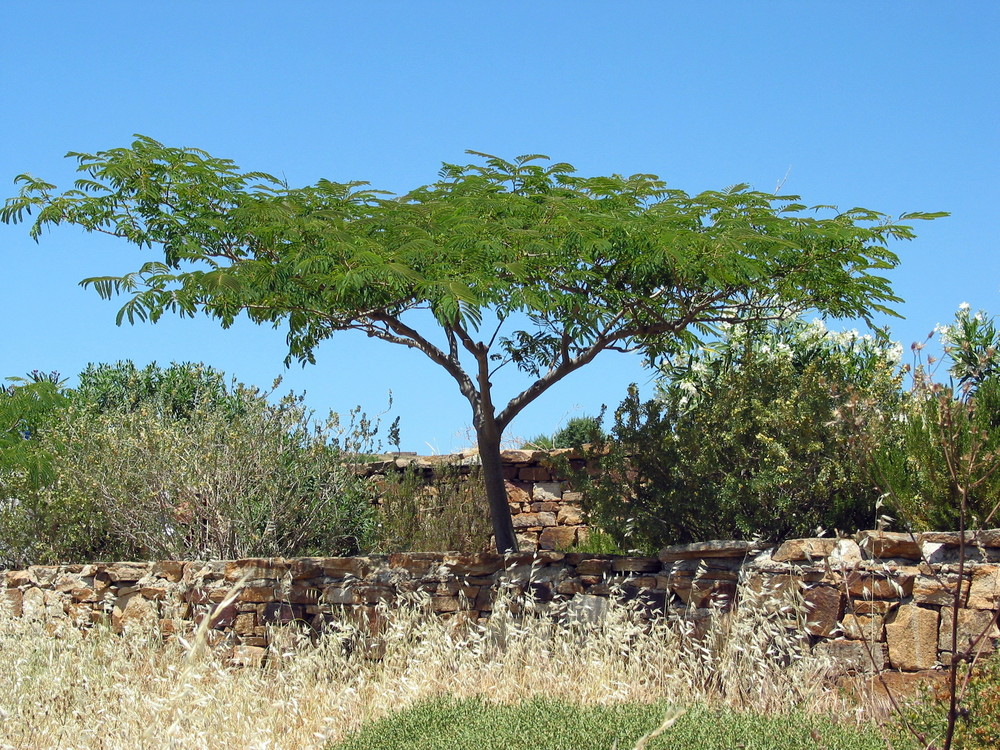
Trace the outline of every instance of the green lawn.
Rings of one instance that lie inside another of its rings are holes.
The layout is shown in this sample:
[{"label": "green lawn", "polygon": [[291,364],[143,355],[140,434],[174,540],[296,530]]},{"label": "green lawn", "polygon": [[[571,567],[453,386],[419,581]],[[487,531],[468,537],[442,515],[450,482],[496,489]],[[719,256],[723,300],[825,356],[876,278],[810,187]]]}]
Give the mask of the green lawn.
[{"label": "green lawn", "polygon": [[[538,698],[512,706],[499,706],[480,699],[442,699],[426,702],[368,725],[344,742],[332,746],[329,750],[611,750],[631,750],[638,739],[658,727],[671,707],[667,704],[624,704],[609,706],[579,706],[557,701]],[[838,726],[823,717],[798,714],[764,716],[696,708],[683,715],[675,724],[649,743],[646,750],[738,750],[886,750],[887,745],[874,726],[862,729]]]}]

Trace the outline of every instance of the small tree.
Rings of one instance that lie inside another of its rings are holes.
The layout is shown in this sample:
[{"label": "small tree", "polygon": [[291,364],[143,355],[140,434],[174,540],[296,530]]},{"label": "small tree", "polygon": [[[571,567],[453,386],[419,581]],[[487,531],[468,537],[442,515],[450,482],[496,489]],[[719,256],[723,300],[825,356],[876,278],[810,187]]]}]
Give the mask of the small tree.
[{"label": "small tree", "polygon": [[[69,223],[163,253],[129,274],[86,279],[102,297],[128,295],[117,321],[157,320],[167,311],[190,317],[201,311],[228,326],[243,312],[256,322],[287,326],[290,359],[313,363],[316,346],[339,330],[350,330],[420,351],[451,376],[471,408],[498,550],[517,550],[500,463],[500,441],[505,428],[528,405],[557,382],[606,351],[641,351],[651,359],[692,343],[717,323],[780,318],[809,307],[834,316],[868,317],[898,300],[879,272],[898,263],[887,241],[912,238],[911,228],[873,211],[857,208],[818,219],[795,197],[755,192],[744,185],[693,195],[669,188],[654,175],[579,177],[570,165],[531,155],[509,161],[480,153],[481,164],[444,164],[438,181],[397,197],[371,190],[362,182],[321,182],[298,189],[260,172],[241,172],[234,163],[195,149],[167,147],[141,135],[131,146],[92,154],[72,153],[83,176],[68,192],[27,175],[19,175],[20,193],[6,202],[0,220],[14,223],[37,211],[31,233],[37,239],[46,226]],[[497,370],[512,364],[528,377],[527,386],[503,405],[495,400],[492,379]],[[431,312],[432,323],[412,314],[422,309]],[[901,220],[931,218],[932,214],[907,214]]]}]

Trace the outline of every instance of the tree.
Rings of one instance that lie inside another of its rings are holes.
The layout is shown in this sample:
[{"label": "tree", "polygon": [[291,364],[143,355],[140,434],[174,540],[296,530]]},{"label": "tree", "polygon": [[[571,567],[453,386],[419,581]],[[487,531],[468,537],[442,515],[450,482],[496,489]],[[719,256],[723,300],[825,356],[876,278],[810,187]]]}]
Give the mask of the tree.
[{"label": "tree", "polygon": [[[691,343],[717,323],[780,318],[807,308],[866,320],[898,299],[879,272],[898,263],[887,242],[914,236],[910,227],[860,207],[818,219],[795,197],[754,192],[745,185],[693,195],[669,188],[654,175],[580,177],[570,165],[530,154],[510,161],[476,152],[477,165],[444,164],[438,180],[398,197],[370,189],[366,183],[322,181],[296,189],[267,174],[241,171],[233,162],[196,149],[168,147],[140,135],[130,147],[92,153],[72,153],[83,176],[66,192],[29,175],[19,175],[20,193],[6,202],[0,218],[9,224],[37,211],[30,234],[37,239],[46,227],[66,223],[115,236],[145,249],[158,247],[163,256],[126,275],[84,279],[104,298],[127,295],[117,321],[157,320],[167,311],[190,317],[202,312],[228,326],[243,312],[254,322],[286,326],[290,360],[314,363],[314,348],[337,331],[350,330],[420,351],[446,371],[470,404],[498,550],[517,550],[500,463],[502,432],[524,408],[552,386],[605,351],[643,351],[651,360]],[[528,376],[527,386],[502,406],[494,400],[492,378],[498,369],[512,365]],[[932,214],[907,214],[900,220],[932,218]]]}]

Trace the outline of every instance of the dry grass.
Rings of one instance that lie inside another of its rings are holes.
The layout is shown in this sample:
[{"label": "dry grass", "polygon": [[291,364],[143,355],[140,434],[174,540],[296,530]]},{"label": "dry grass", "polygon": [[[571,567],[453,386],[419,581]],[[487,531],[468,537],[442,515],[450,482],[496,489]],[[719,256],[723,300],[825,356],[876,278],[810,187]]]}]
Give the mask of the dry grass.
[{"label": "dry grass", "polygon": [[312,647],[304,636],[288,629],[275,635],[272,657],[265,668],[231,668],[210,651],[180,642],[162,644],[156,635],[133,632],[119,637],[99,628],[84,634],[64,625],[0,616],[0,747],[39,748],[310,748],[323,747],[366,722],[433,696],[483,696],[499,702],[517,702],[536,694],[585,703],[668,700],[681,705],[703,703],[772,712],[794,708],[851,714],[824,679],[828,665],[810,656],[801,640],[786,627],[797,616],[794,608],[744,590],[745,603],[737,614],[716,618],[702,637],[667,619],[643,622],[629,605],[611,606],[600,625],[566,620],[557,624],[543,605],[530,605],[516,616],[504,599],[488,624],[445,621],[429,613],[419,598],[393,609],[377,639],[367,625],[346,623]]}]

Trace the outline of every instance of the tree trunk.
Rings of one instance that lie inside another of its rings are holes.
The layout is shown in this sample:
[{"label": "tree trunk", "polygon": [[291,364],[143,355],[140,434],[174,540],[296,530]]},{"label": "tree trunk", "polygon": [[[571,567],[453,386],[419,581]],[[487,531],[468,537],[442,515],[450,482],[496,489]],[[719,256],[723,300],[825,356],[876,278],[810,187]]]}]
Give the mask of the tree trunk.
[{"label": "tree trunk", "polygon": [[486,424],[480,424],[477,430],[477,440],[483,473],[483,477],[497,549],[499,553],[518,551],[518,543],[514,532],[500,456],[500,435],[494,424],[490,424],[491,420],[485,420]]}]

